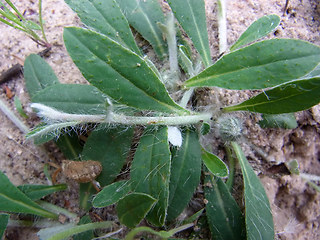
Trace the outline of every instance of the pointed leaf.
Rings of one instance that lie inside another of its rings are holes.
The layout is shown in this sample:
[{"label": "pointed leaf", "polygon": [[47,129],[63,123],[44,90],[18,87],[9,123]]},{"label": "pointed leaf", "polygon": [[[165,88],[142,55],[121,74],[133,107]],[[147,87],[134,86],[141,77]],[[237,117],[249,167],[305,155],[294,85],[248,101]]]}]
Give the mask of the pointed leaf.
[{"label": "pointed leaf", "polygon": [[252,168],[246,158],[240,146],[237,143],[233,142],[231,144],[239,161],[243,175],[244,183],[245,214],[246,229],[247,235],[247,239],[252,240],[257,240],[274,239],[274,232],[273,219],[269,202],[268,198],[262,184],[259,179],[254,172]]},{"label": "pointed leaf", "polygon": [[163,226],[167,212],[169,192],[169,184],[171,159],[169,148],[167,127],[161,127],[155,131],[149,131],[152,129],[147,129],[141,139],[133,160],[131,168],[131,173],[132,189],[136,192],[142,192],[150,195],[159,201],[156,204],[147,216],[147,220],[156,226]]},{"label": "pointed leaf", "polygon": [[259,121],[258,124],[263,128],[275,128],[292,129],[296,128],[298,125],[297,121],[295,117],[294,113],[287,113],[283,114],[263,114],[262,116],[263,120]]},{"label": "pointed leaf", "polygon": [[82,210],[88,211],[91,209],[92,205],[92,201],[91,201],[94,195],[95,193],[96,195],[96,189],[94,188],[92,183],[82,183],[80,184],[79,195],[80,195],[79,200],[79,204]]},{"label": "pointed leaf", "polygon": [[102,165],[103,169],[97,180],[103,186],[109,184],[116,178],[124,164],[126,160],[128,152],[130,148],[133,135],[133,128],[117,127],[118,128],[113,128],[105,129],[107,128],[98,129],[92,132],[87,140],[82,153],[82,159],[87,160],[92,160],[99,161]]},{"label": "pointed leaf", "polygon": [[66,28],[64,31],[64,38],[67,49],[73,60],[87,80],[101,91],[120,103],[140,109],[150,110],[173,113],[173,112],[180,113],[187,111],[177,105],[170,97],[163,84],[145,60],[133,52],[128,49],[123,47],[106,36],[88,30],[77,28]]},{"label": "pointed leaf", "polygon": [[56,76],[51,67],[39,56],[35,54],[30,54],[26,59],[24,65],[24,76],[26,83],[26,87],[31,98],[32,99],[35,94],[39,91],[47,87],[55,84],[59,84],[59,81]]},{"label": "pointed leaf", "polygon": [[1,213],[0,216],[0,239],[4,239],[3,236],[5,232],[7,225],[9,221],[10,215],[8,214]]},{"label": "pointed leaf", "polygon": [[128,48],[139,55],[141,55],[140,51],[136,44],[128,23],[120,8],[115,0],[103,0],[105,1],[97,0],[64,0],[78,15],[83,23],[90,28],[96,31],[109,37],[120,44]]},{"label": "pointed leaf", "polygon": [[128,20],[130,25],[134,28],[151,44],[155,51],[157,55],[161,58],[167,54],[166,43],[163,38],[162,33],[159,27],[159,23],[165,24],[165,18],[160,6],[158,0],[149,0],[145,1],[135,0],[116,0]]},{"label": "pointed leaf", "polygon": [[131,187],[128,181],[124,180],[123,181],[119,181],[109,185],[103,188],[94,198],[92,203],[95,208],[99,208],[108,206],[113,204],[117,202],[122,198],[126,196],[131,189]]},{"label": "pointed leaf", "polygon": [[171,171],[169,190],[169,203],[167,219],[169,222],[175,219],[183,210],[189,202],[197,186],[199,185],[201,172],[201,149],[197,133],[195,131],[187,129],[189,130],[185,130],[183,138],[183,144],[180,148],[173,152]]},{"label": "pointed leaf", "polygon": [[149,195],[142,193],[131,193],[119,201],[116,208],[118,217],[121,223],[125,225],[130,228],[133,228],[141,222],[145,217],[152,207],[156,202],[156,199],[155,199]]},{"label": "pointed leaf", "polygon": [[206,151],[207,150],[202,149],[202,159],[204,163],[210,172],[214,175],[218,177],[227,177],[229,173],[228,167],[226,165],[219,157],[211,153]]},{"label": "pointed leaf", "polygon": [[285,39],[272,39],[270,40],[262,41],[236,51],[230,53],[224,56],[212,66],[206,69],[198,75],[186,81],[185,86],[190,87],[195,87],[214,86],[223,88],[239,90],[250,89],[261,89],[271,87],[302,77],[313,69],[320,61],[320,48],[310,43],[299,40]]},{"label": "pointed leaf", "polygon": [[65,190],[67,189],[67,185],[66,184],[50,185],[35,185],[28,184],[24,185],[18,186],[18,189],[21,191],[28,197],[32,200],[38,200],[45,196],[49,195],[55,192]]},{"label": "pointed leaf", "polygon": [[211,59],[209,43],[208,38],[206,20],[205,9],[205,5],[203,0],[196,0],[198,1],[190,0],[169,0],[168,2],[175,16],[180,24],[192,41],[195,47],[201,56],[205,66],[208,67],[212,63]]},{"label": "pointed leaf", "polygon": [[301,80],[294,81],[281,85],[270,90],[264,92],[242,103],[237,105],[224,108],[224,110],[228,112],[233,111],[237,111],[242,110],[262,113],[271,114],[277,114],[295,112],[305,110],[319,103],[320,101],[320,77],[317,78]]},{"label": "pointed leaf", "polygon": [[43,90],[39,91],[33,98],[33,102],[37,103],[41,103],[45,105],[67,113],[78,114],[102,114],[106,113],[106,96],[101,93],[98,89],[90,85],[72,84],[60,84],[47,87]]},{"label": "pointed leaf", "polygon": [[240,37],[237,41],[230,49],[230,51],[232,51],[242,47],[265,36],[275,29],[279,24],[280,22],[280,17],[276,15],[268,15],[260,18],[251,24],[246,30]]},{"label": "pointed leaf", "polygon": [[51,218],[56,218],[56,215],[43,209],[24,194],[16,187],[12,184],[6,176],[0,170],[0,211],[12,212],[17,213],[23,213],[32,214],[44,217]]},{"label": "pointed leaf", "polygon": [[206,205],[206,214],[211,232],[215,239],[220,240],[245,240],[245,221],[240,209],[235,200],[230,193],[225,183],[219,178],[215,178],[212,182],[208,176],[206,182],[205,193],[205,197],[208,202]]}]

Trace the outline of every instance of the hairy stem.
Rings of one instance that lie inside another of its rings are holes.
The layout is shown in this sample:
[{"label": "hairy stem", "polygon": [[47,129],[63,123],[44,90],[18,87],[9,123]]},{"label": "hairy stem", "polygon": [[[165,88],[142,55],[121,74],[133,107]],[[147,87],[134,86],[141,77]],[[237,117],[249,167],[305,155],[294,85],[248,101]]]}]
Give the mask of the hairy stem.
[{"label": "hairy stem", "polygon": [[218,22],[219,40],[219,52],[220,54],[226,51],[227,49],[227,32],[226,13],[226,1],[228,0],[218,0]]}]

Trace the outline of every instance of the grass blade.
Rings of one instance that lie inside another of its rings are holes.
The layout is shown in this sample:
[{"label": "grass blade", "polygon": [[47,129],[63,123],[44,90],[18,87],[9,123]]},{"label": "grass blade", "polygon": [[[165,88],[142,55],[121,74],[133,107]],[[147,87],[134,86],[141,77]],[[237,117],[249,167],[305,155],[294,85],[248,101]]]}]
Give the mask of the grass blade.
[{"label": "grass blade", "polygon": [[67,189],[67,185],[66,184],[50,185],[37,185],[25,184],[27,185],[22,185],[18,186],[18,189],[21,191],[28,197],[32,200],[38,200],[45,196],[49,195],[58,191],[62,191]]}]

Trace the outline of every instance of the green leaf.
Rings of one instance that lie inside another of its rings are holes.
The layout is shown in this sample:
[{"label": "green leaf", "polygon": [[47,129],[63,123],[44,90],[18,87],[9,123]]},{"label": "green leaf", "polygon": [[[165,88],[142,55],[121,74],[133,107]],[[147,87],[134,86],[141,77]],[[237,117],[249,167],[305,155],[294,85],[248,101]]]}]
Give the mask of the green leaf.
[{"label": "green leaf", "polygon": [[97,0],[64,0],[78,15],[83,23],[90,28],[98,32],[107,36],[116,42],[128,48],[139,55],[141,55],[140,51],[136,44],[128,23],[120,8],[115,0],[103,0],[105,1]]},{"label": "green leaf", "polygon": [[[72,239],[75,240],[84,240],[93,239],[94,237],[94,232],[93,230],[89,230],[85,232],[84,232],[74,235]],[[84,225],[82,224],[92,223],[92,222],[89,216],[87,215],[86,215],[82,217],[79,222],[78,225]]]},{"label": "green leaf", "polygon": [[186,111],[176,104],[170,97],[163,84],[157,76],[157,75],[149,66],[145,59],[144,59],[128,49],[123,47],[109,38],[94,32],[88,30],[77,28],[66,28],[64,31],[64,38],[67,49],[73,60],[87,80],[93,85],[112,98],[120,103],[140,109],[172,113],[185,113]]},{"label": "green leaf", "polygon": [[284,114],[263,114],[262,116],[263,120],[259,121],[258,124],[263,128],[275,128],[292,129],[296,128],[298,125],[294,113],[288,113]]},{"label": "green leaf", "polygon": [[169,205],[168,210],[167,221],[173,221],[183,210],[189,202],[197,186],[199,185],[201,172],[201,149],[197,133],[193,130],[187,129],[184,133],[183,140],[183,144],[180,148],[173,151],[172,156],[172,161],[171,172],[169,188]]},{"label": "green leaf", "polygon": [[18,189],[21,191],[28,197],[32,200],[38,200],[45,196],[46,196],[58,191],[62,191],[67,189],[67,185],[66,184],[50,185],[37,185],[25,184],[27,185],[22,185],[18,186]]},{"label": "green leaf", "polygon": [[37,234],[41,240],[59,240],[66,239],[71,236],[77,234],[91,230],[103,228],[109,228],[112,226],[112,222],[108,221],[103,221],[105,222],[100,222],[90,223],[79,225],[75,225],[74,223],[70,223],[65,225],[54,227],[41,229]]},{"label": "green leaf", "polygon": [[167,54],[166,43],[163,38],[161,29],[159,27],[159,23],[165,24],[165,18],[158,1],[156,0],[139,1],[135,0],[116,0],[128,20],[130,25],[136,29],[152,46],[158,56],[161,58]]},{"label": "green leaf", "polygon": [[33,30],[41,30],[41,27],[36,23],[32,21],[28,20],[23,22],[26,28]]},{"label": "green leaf", "polygon": [[35,54],[30,54],[26,59],[24,63],[24,76],[26,83],[26,87],[31,98],[32,99],[35,94],[41,90],[47,87],[55,84],[59,84],[59,81],[56,76],[51,67],[39,56]]},{"label": "green leaf", "polygon": [[3,236],[5,232],[7,225],[9,221],[10,215],[8,214],[1,213],[0,216],[0,239],[4,239]]},{"label": "green leaf", "polygon": [[320,64],[318,64],[313,70],[303,77],[301,78],[304,79],[318,77],[320,77]]},{"label": "green leaf", "polygon": [[224,108],[224,111],[228,112],[233,111],[242,111],[242,110],[262,113],[269,114],[277,114],[295,112],[305,110],[319,103],[320,101],[320,77],[310,79],[298,80],[283,84],[270,90],[264,92],[242,103],[237,105]]},{"label": "green leaf", "polygon": [[92,132],[87,140],[82,153],[82,160],[92,160],[99,161],[102,165],[103,169],[97,180],[103,186],[110,184],[117,176],[120,172],[125,162],[127,157],[127,153],[129,152],[133,135],[133,129],[124,127],[111,128],[107,129],[102,127],[102,129],[97,129]]},{"label": "green leaf", "polygon": [[206,179],[205,197],[208,202],[206,205],[206,214],[211,232],[214,239],[221,240],[238,240],[245,239],[245,224],[243,216],[240,209],[235,200],[230,193],[226,185],[220,178],[215,178],[212,182],[208,176]]},{"label": "green leaf", "polygon": [[95,208],[100,208],[108,206],[116,203],[121,199],[126,196],[131,189],[131,187],[127,180],[122,180],[109,185],[103,188],[94,198],[92,203]]},{"label": "green leaf", "polygon": [[254,172],[252,168],[246,158],[240,146],[236,143],[232,141],[231,145],[239,161],[243,175],[244,183],[245,214],[246,229],[247,235],[247,239],[251,240],[257,240],[274,239],[274,231],[273,220],[268,198],[262,184],[259,179]]},{"label": "green leaf", "polygon": [[14,98],[14,105],[16,109],[20,115],[21,116],[27,119],[28,117],[24,111],[20,100],[16,95]]},{"label": "green leaf", "polygon": [[232,51],[242,47],[265,36],[275,29],[279,24],[280,22],[280,17],[276,15],[268,15],[260,18],[251,24],[230,49],[230,51]]},{"label": "green leaf", "polygon": [[203,61],[205,66],[207,67],[212,64],[209,44],[207,30],[205,10],[205,5],[203,0],[196,0],[198,1],[190,0],[169,0],[168,2],[175,16],[185,31],[192,41],[195,47],[199,53]]},{"label": "green leaf", "polygon": [[152,197],[149,195],[142,193],[131,193],[119,201],[116,208],[118,217],[121,223],[125,225],[130,228],[133,228],[141,222],[145,217],[152,207],[153,207],[157,200]]},{"label": "green leaf", "polygon": [[206,151],[207,150],[202,149],[202,159],[205,165],[212,174],[218,177],[227,177],[229,173],[229,171],[227,165],[217,156],[211,153]]},{"label": "green leaf", "polygon": [[170,169],[171,161],[168,139],[167,127],[161,127],[152,132],[150,128],[146,129],[144,134],[141,138],[132,163],[131,170],[131,179],[133,191],[147,193],[159,201],[156,204],[147,216],[147,220],[155,226],[163,226],[166,217],[168,204],[169,192]]},{"label": "green leaf", "polygon": [[90,85],[72,84],[58,84],[46,88],[40,91],[33,97],[32,101],[35,103],[40,103],[45,105],[67,113],[78,114],[103,114],[107,112],[106,105],[106,96],[101,93],[98,89]]},{"label": "green leaf", "polygon": [[320,62],[320,48],[310,43],[299,40],[285,39],[273,39],[262,41],[236,51],[230,53],[224,56],[212,66],[206,69],[198,75],[186,81],[185,87],[195,87],[214,86],[224,88],[237,90],[252,89],[261,89],[271,87],[302,77],[313,69]]},{"label": "green leaf", "polygon": [[10,182],[8,178],[0,170],[0,211],[12,212],[17,213],[21,213],[32,214],[44,217],[51,218],[56,218],[58,217],[54,214],[45,210],[38,205],[29,198]]}]

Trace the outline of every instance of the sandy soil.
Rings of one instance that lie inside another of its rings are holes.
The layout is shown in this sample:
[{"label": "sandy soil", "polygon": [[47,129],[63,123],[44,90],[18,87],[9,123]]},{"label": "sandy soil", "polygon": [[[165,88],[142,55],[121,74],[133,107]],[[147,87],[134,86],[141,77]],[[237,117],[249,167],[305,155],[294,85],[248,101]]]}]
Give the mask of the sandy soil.
[{"label": "sandy soil", "polygon": [[[320,239],[320,232],[319,228],[320,220],[320,196],[299,177],[270,174],[267,170],[271,164],[266,162],[246,145],[244,145],[248,158],[261,178],[266,188],[273,210],[277,239]],[[320,5],[318,0],[290,0],[288,15],[282,16],[285,0],[229,0],[227,9],[228,31],[228,44],[232,44],[253,21],[264,15],[271,14],[278,14],[281,18],[281,23],[277,31],[268,37],[293,38],[302,39],[320,45]],[[319,149],[320,141],[319,127],[320,121],[320,107],[315,107],[310,110],[296,114],[300,126],[293,130],[264,130],[258,127],[254,116],[242,116],[244,123],[248,129],[246,135],[250,142],[261,148],[278,164],[293,159],[297,159],[303,172],[320,175]],[[25,142],[24,135],[0,112],[1,127],[0,132],[0,168],[10,179],[16,185],[28,183],[48,183],[43,173],[43,165],[49,158],[53,161],[61,162],[61,155],[51,148],[49,156],[40,148],[35,146],[30,142]],[[76,16],[62,0],[47,0],[43,2],[47,37],[49,41],[55,45],[51,54],[47,61],[52,66],[60,81],[64,83],[85,83],[84,79],[72,62],[63,45],[62,33],[65,26],[72,26],[81,24]],[[0,72],[21,61],[31,53],[43,50],[23,34],[0,23]],[[29,106],[29,98],[24,86],[24,81],[22,77],[18,77],[5,84],[22,102],[27,114],[31,116],[28,120],[24,120],[27,126],[32,127],[36,121]],[[218,55],[217,36],[216,6],[215,1],[206,1],[208,26],[211,48],[213,55]],[[37,20],[37,1],[26,0],[13,1],[20,10],[25,12],[25,16],[30,19]],[[62,206],[69,202],[68,209],[72,211],[78,211],[77,201],[78,195],[74,190],[69,190],[63,199],[58,197],[54,202]],[[236,93],[224,92],[219,94],[222,102],[228,104],[237,102],[246,97],[244,93]],[[21,235],[15,231],[9,231],[7,239],[36,239],[34,235],[27,236]],[[0,98],[5,101],[10,108],[14,110],[12,99],[8,99],[1,87],[0,92]],[[208,93],[206,102],[214,101]]]}]

